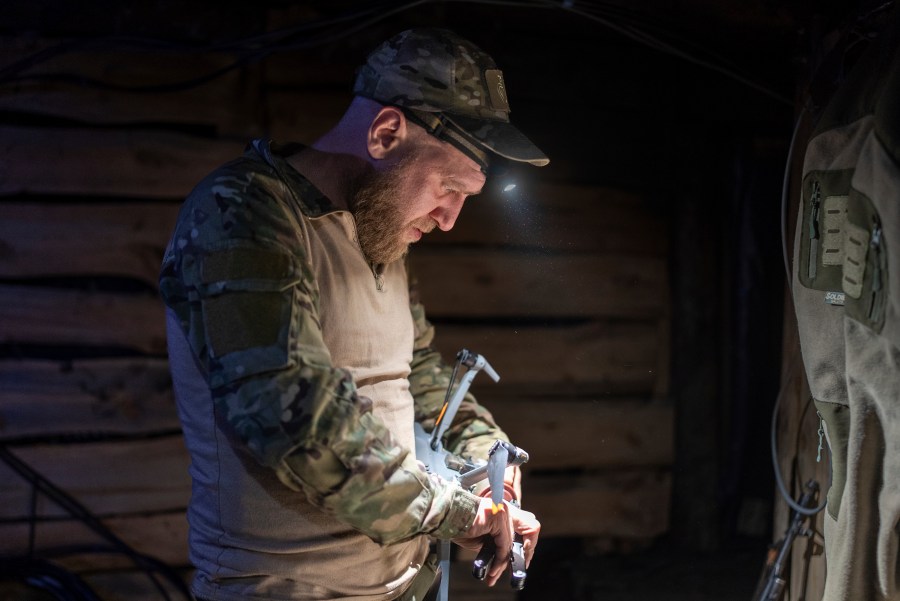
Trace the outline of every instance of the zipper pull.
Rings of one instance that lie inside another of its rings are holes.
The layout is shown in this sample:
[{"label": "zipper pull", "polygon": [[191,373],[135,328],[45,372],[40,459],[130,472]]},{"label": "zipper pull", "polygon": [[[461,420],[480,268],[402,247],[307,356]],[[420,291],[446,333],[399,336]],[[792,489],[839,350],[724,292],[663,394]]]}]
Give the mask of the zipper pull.
[{"label": "zipper pull", "polygon": [[882,303],[879,302],[879,294],[883,285],[883,281],[881,247],[881,240],[883,232],[880,222],[877,217],[873,217],[873,227],[870,240],[870,249],[872,256],[872,264],[873,268],[872,277],[871,297],[868,314],[869,319],[874,323],[879,321],[882,308]]},{"label": "zipper pull", "polygon": [[818,444],[816,462],[819,463],[821,462],[821,458],[823,447],[823,441],[825,432],[824,429],[824,420],[820,412],[816,411],[819,418],[818,439]]},{"label": "zipper pull", "polygon": [[384,280],[383,278],[384,264],[379,264],[375,265],[370,265],[375,280],[376,286],[376,290],[380,292],[384,292]]},{"label": "zipper pull", "polygon": [[808,226],[810,239],[816,239],[819,237],[818,232],[818,217],[821,198],[820,188],[818,181],[814,181],[813,184],[811,213],[810,214],[810,220]]},{"label": "zipper pull", "polygon": [[813,181],[812,202],[808,226],[809,244],[809,253],[807,269],[807,276],[810,281],[816,280],[818,262],[819,246],[819,241],[818,220],[821,197],[820,187],[818,181]]},{"label": "zipper pull", "polygon": [[880,223],[877,218],[874,221],[873,230],[871,236],[870,243],[870,247],[874,252],[874,267],[872,290],[876,291],[880,290],[882,285],[881,277],[880,252],[882,229]]}]

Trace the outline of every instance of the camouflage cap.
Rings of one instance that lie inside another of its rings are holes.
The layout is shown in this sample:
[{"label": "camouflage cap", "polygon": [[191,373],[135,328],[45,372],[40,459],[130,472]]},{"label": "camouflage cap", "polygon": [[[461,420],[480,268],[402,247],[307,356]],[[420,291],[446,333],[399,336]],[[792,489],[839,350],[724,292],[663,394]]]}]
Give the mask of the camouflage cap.
[{"label": "camouflage cap", "polygon": [[446,29],[423,28],[404,31],[384,42],[369,55],[365,64],[359,68],[353,90],[355,94],[386,104],[398,106],[433,135],[453,144],[485,167],[485,158],[478,148],[511,160],[544,167],[550,160],[523,134],[509,122],[510,109],[503,75],[491,57],[467,40]]}]

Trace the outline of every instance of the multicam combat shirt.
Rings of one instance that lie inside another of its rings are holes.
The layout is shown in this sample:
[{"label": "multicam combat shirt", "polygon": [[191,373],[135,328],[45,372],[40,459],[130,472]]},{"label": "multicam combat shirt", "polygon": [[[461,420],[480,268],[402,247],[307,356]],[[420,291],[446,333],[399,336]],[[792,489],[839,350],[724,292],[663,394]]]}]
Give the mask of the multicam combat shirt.
[{"label": "multicam combat shirt", "polygon": [[[420,304],[410,294],[404,262],[387,265],[377,275],[359,249],[352,214],[338,209],[282,158],[289,152],[257,139],[243,156],[209,175],[185,201],[163,262],[159,285],[167,308],[171,370],[191,462],[193,489],[189,509],[191,558],[197,568],[194,586],[197,596],[219,599],[392,599],[406,587],[427,556],[427,536],[450,538],[466,530],[474,519],[477,497],[427,473],[415,462],[412,429],[413,418],[431,429],[448,385],[449,371],[430,345],[434,333]],[[483,458],[494,439],[505,437],[485,410],[468,397],[450,433],[447,446],[462,455]]]}]

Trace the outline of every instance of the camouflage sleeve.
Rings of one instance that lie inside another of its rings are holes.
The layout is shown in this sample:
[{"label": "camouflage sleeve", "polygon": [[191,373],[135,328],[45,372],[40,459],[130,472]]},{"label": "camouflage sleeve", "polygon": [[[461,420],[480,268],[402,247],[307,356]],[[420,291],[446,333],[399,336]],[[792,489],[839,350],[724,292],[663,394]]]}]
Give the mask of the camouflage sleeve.
[{"label": "camouflage sleeve", "polygon": [[[416,421],[428,432],[432,431],[444,400],[452,372],[452,367],[445,364],[440,354],[432,345],[435,331],[433,325],[426,318],[424,308],[418,298],[415,279],[410,277],[411,310],[415,326],[415,346],[409,379],[411,392],[415,400]],[[489,448],[497,438],[508,441],[508,437],[497,425],[489,411],[477,402],[472,393],[467,393],[457,412],[454,420],[445,434],[445,449],[464,458],[486,459]]]},{"label": "camouflage sleeve", "polygon": [[318,295],[297,217],[276,199],[284,191],[275,177],[236,171],[220,173],[187,199],[164,261],[159,286],[166,304],[176,312],[196,356],[204,368],[215,404],[227,427],[259,463],[274,470],[285,485],[301,492],[314,504],[379,542],[390,543],[425,533],[441,538],[452,538],[471,527],[479,500],[451,483],[428,476],[371,411],[371,402],[359,395],[348,371],[333,367],[318,322]]}]

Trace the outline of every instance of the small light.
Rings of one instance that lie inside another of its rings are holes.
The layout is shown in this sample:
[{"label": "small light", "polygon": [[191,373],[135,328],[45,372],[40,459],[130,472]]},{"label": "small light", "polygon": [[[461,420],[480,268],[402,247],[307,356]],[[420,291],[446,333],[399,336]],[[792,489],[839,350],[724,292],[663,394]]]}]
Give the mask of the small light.
[{"label": "small light", "polygon": [[511,191],[513,190],[518,186],[514,183],[509,183],[503,188],[503,192],[506,193]]}]

